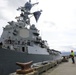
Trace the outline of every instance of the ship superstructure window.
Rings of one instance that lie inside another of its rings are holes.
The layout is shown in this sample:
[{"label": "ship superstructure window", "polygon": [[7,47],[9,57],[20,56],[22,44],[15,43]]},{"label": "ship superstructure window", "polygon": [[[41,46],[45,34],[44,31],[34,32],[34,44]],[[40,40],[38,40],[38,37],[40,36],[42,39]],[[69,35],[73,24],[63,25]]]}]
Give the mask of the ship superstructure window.
[{"label": "ship superstructure window", "polygon": [[8,49],[11,49],[9,48],[11,47],[7,46]]},{"label": "ship superstructure window", "polygon": [[20,44],[20,41],[18,41],[18,44]]},{"label": "ship superstructure window", "polygon": [[2,47],[3,43],[1,41],[0,43],[0,47]]},{"label": "ship superstructure window", "polygon": [[28,39],[27,45],[30,45],[30,41]]},{"label": "ship superstructure window", "polygon": [[40,33],[35,33],[34,31],[33,35],[38,36],[39,34]]},{"label": "ship superstructure window", "polygon": [[25,52],[25,47],[22,47],[22,52]]},{"label": "ship superstructure window", "polygon": [[20,25],[19,28],[22,28]]}]

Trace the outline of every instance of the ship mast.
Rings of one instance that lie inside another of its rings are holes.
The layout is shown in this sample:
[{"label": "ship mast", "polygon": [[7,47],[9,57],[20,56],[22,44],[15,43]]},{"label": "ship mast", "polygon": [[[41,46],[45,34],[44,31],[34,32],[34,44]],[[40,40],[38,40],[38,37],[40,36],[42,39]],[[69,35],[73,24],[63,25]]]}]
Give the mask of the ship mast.
[{"label": "ship mast", "polygon": [[20,8],[16,9],[21,11],[21,13],[19,17],[16,17],[17,21],[19,22],[20,21],[24,22],[24,26],[30,25],[30,16],[34,16],[36,21],[37,22],[40,16],[42,10],[37,11],[30,13],[32,12],[30,12],[32,7],[40,2],[33,3],[32,5],[31,0],[28,1],[30,2],[26,2],[24,6],[22,7],[18,7]]}]

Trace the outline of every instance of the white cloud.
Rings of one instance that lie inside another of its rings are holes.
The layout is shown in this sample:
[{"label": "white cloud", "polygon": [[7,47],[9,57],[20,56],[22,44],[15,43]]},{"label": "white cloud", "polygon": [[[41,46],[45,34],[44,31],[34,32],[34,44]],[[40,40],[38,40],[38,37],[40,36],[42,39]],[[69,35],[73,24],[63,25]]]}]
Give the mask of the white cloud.
[{"label": "white cloud", "polygon": [[8,7],[7,6],[8,1],[6,0],[0,0],[0,8]]}]

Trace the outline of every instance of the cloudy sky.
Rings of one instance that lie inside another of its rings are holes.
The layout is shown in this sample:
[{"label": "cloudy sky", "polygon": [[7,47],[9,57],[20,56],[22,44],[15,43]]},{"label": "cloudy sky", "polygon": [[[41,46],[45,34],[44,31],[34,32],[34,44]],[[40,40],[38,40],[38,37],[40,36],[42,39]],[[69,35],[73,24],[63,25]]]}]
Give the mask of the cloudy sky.
[{"label": "cloudy sky", "polygon": [[[70,51],[72,48],[75,52],[76,50],[76,0],[32,0],[32,3],[35,2],[39,1],[39,5],[35,6],[35,9],[33,6],[33,10],[36,9],[36,10],[40,9],[44,10],[43,11],[38,22],[39,23],[34,22],[34,18],[33,20],[33,23],[35,23],[37,28],[40,30],[40,34],[42,37],[42,39],[47,40],[48,44],[49,44],[50,48],[55,49],[61,51]],[[0,0],[0,34],[1,36],[3,29],[2,31],[2,27],[4,27],[7,23],[8,21],[15,20],[14,18],[19,15],[20,12],[16,11],[16,10],[19,6],[23,6],[26,1],[29,1],[27,0]]]}]

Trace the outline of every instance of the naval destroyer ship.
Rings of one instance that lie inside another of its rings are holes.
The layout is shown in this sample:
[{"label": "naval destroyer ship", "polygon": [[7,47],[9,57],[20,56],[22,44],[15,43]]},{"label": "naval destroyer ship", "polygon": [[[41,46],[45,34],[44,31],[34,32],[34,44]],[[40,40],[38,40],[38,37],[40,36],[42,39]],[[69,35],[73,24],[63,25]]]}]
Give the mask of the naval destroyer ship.
[{"label": "naval destroyer ship", "polygon": [[47,41],[42,39],[39,33],[39,31],[35,26],[35,25],[30,23],[30,19],[32,15],[35,18],[36,22],[37,22],[42,12],[42,10],[34,11],[36,12],[31,12],[31,10],[33,6],[38,4],[38,2],[33,4],[32,4],[30,0],[28,2],[27,1],[23,7],[20,7],[16,10],[20,10],[21,12],[20,16],[16,17],[17,21],[16,22],[14,21],[8,22],[8,26],[7,24],[3,29],[3,32],[0,39],[0,75],[8,75],[8,74],[13,72],[17,70],[15,69],[19,68],[16,66],[16,62],[24,62],[33,61],[34,63],[52,60],[58,59],[60,56],[60,52],[56,50],[52,49],[50,49],[47,43]]}]

